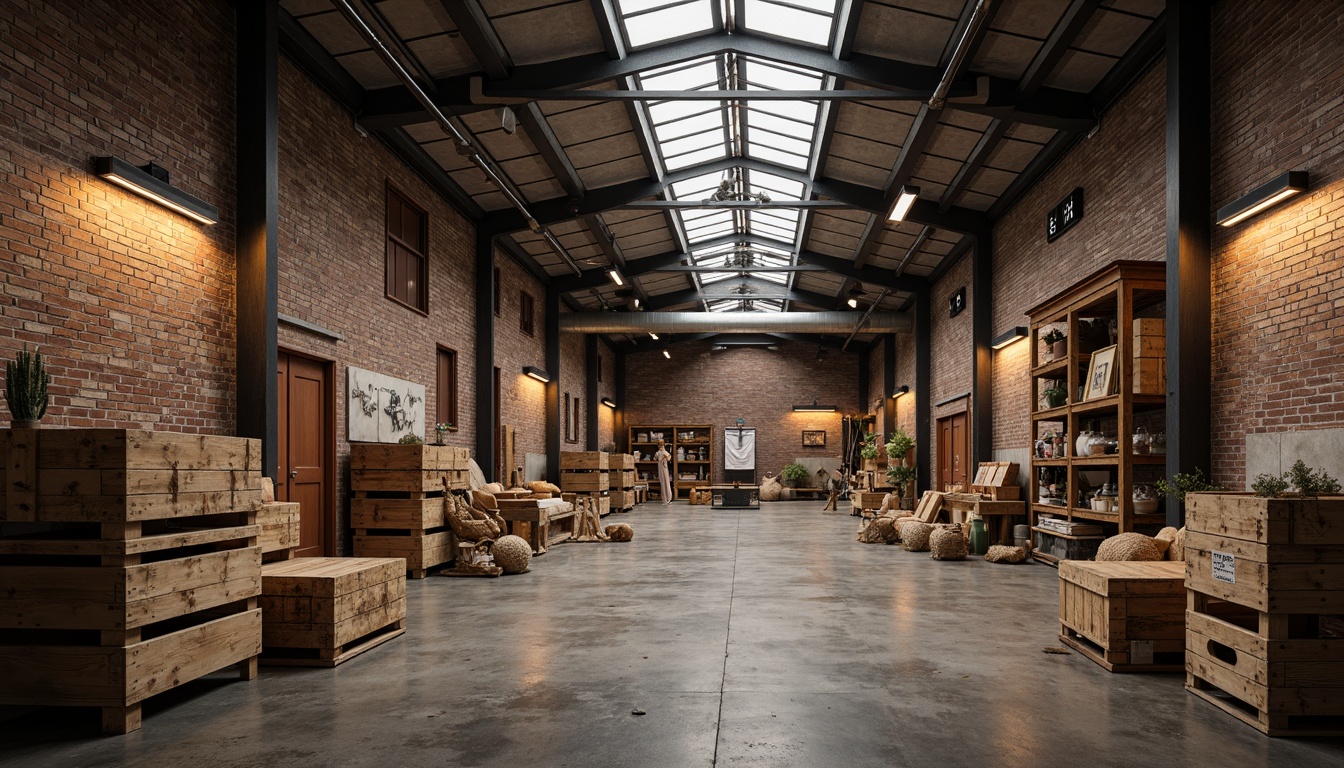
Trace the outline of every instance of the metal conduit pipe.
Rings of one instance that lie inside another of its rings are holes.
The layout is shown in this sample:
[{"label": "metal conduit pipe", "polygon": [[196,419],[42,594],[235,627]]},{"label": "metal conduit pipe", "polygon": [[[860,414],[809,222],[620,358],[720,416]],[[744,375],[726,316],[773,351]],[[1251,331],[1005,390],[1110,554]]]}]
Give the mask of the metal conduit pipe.
[{"label": "metal conduit pipe", "polygon": [[542,236],[576,275],[582,274],[582,270],[548,229],[541,226],[527,209],[526,205],[500,173],[480,154],[467,137],[435,103],[406,68],[356,10],[350,0],[332,0],[345,18],[425,109],[442,129],[450,135],[460,149],[468,149],[470,159],[485,173],[488,180],[502,192],[511,205],[519,211],[532,231]]},{"label": "metal conduit pipe", "polygon": [[944,73],[928,102],[930,109],[940,109],[944,106],[946,97],[957,74],[961,69],[969,52],[970,44],[978,35],[981,27],[985,22],[991,0],[979,0],[965,29],[951,57]]},{"label": "metal conduit pipe", "polygon": [[910,331],[913,323],[907,314],[892,312],[873,313],[871,307],[867,313],[833,311],[825,312],[733,312],[727,313],[703,312],[583,313],[561,314],[560,329],[563,333],[654,333],[661,334],[688,333],[850,333],[859,324],[868,323],[864,330],[877,333]]},{"label": "metal conduit pipe", "polygon": [[[869,320],[877,307],[890,293],[890,289],[884,288],[877,298],[874,301],[859,320],[842,345],[841,351],[845,351],[849,343],[864,327],[865,322]],[[907,323],[906,327],[898,330],[909,331],[912,327],[912,323]],[[873,331],[880,331],[871,327],[866,330]],[[901,315],[908,320],[909,316]],[[890,329],[879,329],[885,331]]]}]

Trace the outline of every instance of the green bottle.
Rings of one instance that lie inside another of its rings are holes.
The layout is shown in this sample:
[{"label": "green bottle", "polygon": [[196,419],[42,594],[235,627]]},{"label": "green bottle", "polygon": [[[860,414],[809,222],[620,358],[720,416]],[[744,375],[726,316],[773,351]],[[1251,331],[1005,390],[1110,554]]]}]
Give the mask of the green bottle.
[{"label": "green bottle", "polygon": [[980,556],[986,555],[989,547],[988,535],[983,518],[978,515],[970,518],[971,528],[969,544],[970,550],[970,554]]}]

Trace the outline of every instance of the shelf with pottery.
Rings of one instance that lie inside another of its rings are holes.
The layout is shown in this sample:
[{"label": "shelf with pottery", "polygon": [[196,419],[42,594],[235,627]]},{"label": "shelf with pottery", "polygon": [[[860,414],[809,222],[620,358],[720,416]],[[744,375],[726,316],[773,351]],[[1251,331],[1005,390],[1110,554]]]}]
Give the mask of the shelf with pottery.
[{"label": "shelf with pottery", "polygon": [[[1146,422],[1159,429],[1166,404],[1164,377],[1150,375],[1165,357],[1165,337],[1161,335],[1165,305],[1165,268],[1162,262],[1116,261],[1029,311],[1031,349],[1029,431],[1031,436],[1030,521],[1039,536],[1056,535],[1035,525],[1044,516],[1104,523],[1113,532],[1132,531],[1137,526],[1160,525],[1164,519],[1151,499],[1135,498],[1136,488],[1150,482],[1145,476],[1159,473],[1166,456],[1152,451],[1142,427]],[[1103,484],[1096,474],[1103,473],[1106,492],[1097,495],[1102,508],[1092,508],[1090,499],[1078,490],[1081,483]],[[1089,424],[1101,425],[1107,444],[1099,447],[1093,434],[1084,432]],[[1095,377],[1103,363],[1108,366],[1100,380]],[[1057,504],[1043,503],[1042,499],[1057,499]]]},{"label": "shelf with pottery", "polygon": [[[656,434],[660,434],[667,450],[672,457],[667,464],[676,497],[683,498],[688,496],[693,487],[706,484],[711,479],[713,462],[712,427],[707,425],[666,425],[640,425],[629,427],[628,432],[631,452],[651,457],[656,453],[659,441],[652,438]],[[650,493],[656,496],[658,492],[657,461],[636,459],[636,471],[640,480],[649,484]],[[688,451],[693,451],[696,458],[690,458]],[[645,471],[649,473],[647,479],[642,476]],[[695,474],[694,479],[683,475]],[[678,459],[679,449],[682,457]],[[704,458],[700,458],[702,450]]]}]

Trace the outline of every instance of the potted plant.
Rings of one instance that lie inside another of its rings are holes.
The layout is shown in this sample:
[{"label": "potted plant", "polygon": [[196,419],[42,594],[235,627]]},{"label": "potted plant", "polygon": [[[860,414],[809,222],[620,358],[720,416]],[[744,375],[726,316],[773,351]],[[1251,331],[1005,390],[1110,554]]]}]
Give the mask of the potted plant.
[{"label": "potted plant", "polygon": [[1066,336],[1063,332],[1056,328],[1052,328],[1041,338],[1045,346],[1045,362],[1051,362],[1057,359],[1063,359],[1067,354]]},{"label": "potted plant", "polygon": [[48,386],[52,378],[47,372],[39,349],[30,354],[25,343],[24,349],[16,355],[15,359],[6,363],[5,399],[12,416],[12,428],[33,429],[40,427],[40,419],[45,415],[48,404]]},{"label": "potted plant", "polygon": [[806,483],[809,477],[809,473],[806,467],[801,464],[794,462],[784,466],[780,474],[780,479],[783,485],[790,488],[795,488],[801,486]]},{"label": "potted plant", "polygon": [[434,445],[439,446],[445,445],[445,439],[447,432],[452,429],[452,423],[435,423],[435,440]]},{"label": "potted plant", "polygon": [[892,485],[897,488],[901,509],[913,507],[913,493],[907,494],[907,490],[914,491],[911,481],[915,478],[914,459],[907,459],[915,444],[915,440],[902,428],[898,426],[885,446],[889,461],[887,476]]},{"label": "potted plant", "polygon": [[864,438],[863,444],[860,449],[860,455],[864,461],[864,471],[876,471],[877,467],[877,458],[879,454],[879,450],[877,442],[878,436],[876,433],[869,433]]},{"label": "potted plant", "polygon": [[1066,404],[1068,397],[1068,389],[1066,383],[1062,380],[1051,380],[1049,385],[1043,392],[1048,408],[1055,408],[1060,407]]}]

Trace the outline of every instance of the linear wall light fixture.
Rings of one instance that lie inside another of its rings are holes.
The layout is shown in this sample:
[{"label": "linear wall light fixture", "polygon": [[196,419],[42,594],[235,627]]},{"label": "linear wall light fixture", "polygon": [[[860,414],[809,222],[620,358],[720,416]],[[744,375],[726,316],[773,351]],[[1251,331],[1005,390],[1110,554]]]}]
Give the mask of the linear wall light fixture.
[{"label": "linear wall light fixture", "polygon": [[1288,171],[1217,210],[1216,221],[1221,226],[1230,227],[1308,189],[1309,178],[1307,171]]},{"label": "linear wall light fixture", "polygon": [[991,341],[991,347],[996,350],[1001,349],[1011,344],[1028,336],[1028,329],[1025,327],[1018,326],[1012,328],[996,337]]},{"label": "linear wall light fixture", "polygon": [[893,392],[891,396],[892,399],[896,399],[908,393],[910,389],[909,385],[902,385]]},{"label": "linear wall light fixture", "polygon": [[835,412],[839,407],[835,405],[819,405],[815,397],[811,404],[798,405],[794,405],[792,410],[796,412]]},{"label": "linear wall light fixture", "polygon": [[602,397],[600,400],[601,404],[610,408],[615,409],[617,406],[616,402],[610,397]]},{"label": "linear wall light fixture", "polygon": [[203,224],[210,225],[216,224],[219,219],[219,209],[171,185],[167,171],[151,162],[144,167],[137,167],[117,157],[111,156],[94,157],[95,174],[136,194]]},{"label": "linear wall light fixture", "polygon": [[892,222],[899,222],[904,220],[910,209],[918,197],[920,190],[918,186],[902,185],[896,200],[887,218]]},{"label": "linear wall light fixture", "polygon": [[529,377],[541,382],[546,383],[550,382],[551,378],[549,373],[543,369],[532,365],[523,366],[522,372]]}]

